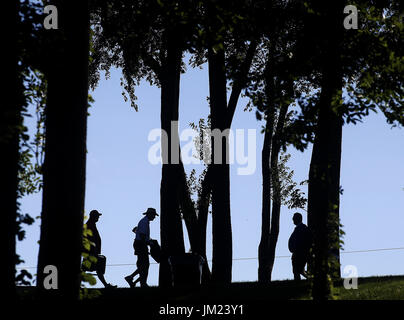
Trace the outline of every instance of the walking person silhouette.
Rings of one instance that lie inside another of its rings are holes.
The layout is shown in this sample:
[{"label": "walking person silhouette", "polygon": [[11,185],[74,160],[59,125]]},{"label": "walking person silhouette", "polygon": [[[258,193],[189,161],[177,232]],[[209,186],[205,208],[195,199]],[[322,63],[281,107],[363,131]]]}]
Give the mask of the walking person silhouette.
[{"label": "walking person silhouette", "polygon": [[[133,280],[135,276],[139,274],[139,269],[137,268],[133,273],[125,277],[124,279],[127,281],[131,288],[135,287],[138,282],[140,281],[140,277],[138,277],[134,282]],[[137,226],[135,226],[132,230],[133,233],[135,233],[135,239],[133,245],[135,251],[135,244],[136,238]]]},{"label": "walking person silhouette", "polygon": [[307,278],[307,274],[304,269],[307,262],[308,262],[310,251],[312,244],[312,237],[311,233],[309,229],[302,221],[302,215],[299,213],[295,213],[293,217],[293,221],[296,226],[294,230],[289,239],[288,246],[289,250],[292,254],[292,265],[294,277],[294,280],[298,281],[301,280],[300,274]]},{"label": "walking person silhouette", "polygon": [[87,229],[90,230],[92,234],[87,237],[91,244],[89,252],[88,252],[90,256],[93,256],[97,258],[97,262],[88,270],[84,269],[86,271],[96,271],[98,277],[102,283],[106,288],[115,288],[118,286],[114,286],[106,282],[104,275],[106,266],[106,257],[103,255],[101,255],[101,238],[97,228],[96,223],[98,222],[99,218],[102,214],[95,210],[90,211],[90,216],[86,224]]},{"label": "walking person silhouette", "polygon": [[[154,240],[150,239],[150,221],[153,221],[158,214],[154,208],[148,208],[146,212],[142,213],[146,216],[140,220],[137,227],[132,230],[136,235],[133,246],[135,255],[137,255],[137,269],[130,275],[125,277],[125,279],[129,284],[131,288],[135,286],[137,282],[140,282],[141,287],[148,287],[147,282],[148,272],[150,263],[149,260],[149,256],[148,245],[152,244]],[[139,273],[139,278],[133,283],[133,278]]]}]

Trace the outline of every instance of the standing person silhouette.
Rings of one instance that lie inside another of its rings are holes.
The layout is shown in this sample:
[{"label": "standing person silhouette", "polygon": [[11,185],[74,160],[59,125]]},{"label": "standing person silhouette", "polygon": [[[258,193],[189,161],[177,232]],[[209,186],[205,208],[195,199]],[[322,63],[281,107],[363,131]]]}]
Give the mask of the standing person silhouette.
[{"label": "standing person silhouette", "polygon": [[136,233],[134,244],[135,255],[137,255],[137,269],[134,273],[124,278],[132,288],[137,281],[134,284],[132,281],[134,276],[138,273],[141,287],[148,287],[147,282],[148,272],[150,263],[149,258],[148,245],[150,245],[153,240],[150,239],[150,221],[153,221],[158,214],[154,208],[148,208],[146,212],[142,214],[146,216],[140,220],[136,229],[132,230]]},{"label": "standing person silhouette", "polygon": [[307,278],[307,275],[304,269],[307,262],[308,262],[310,251],[312,244],[312,237],[311,233],[309,229],[306,225],[302,223],[302,215],[299,213],[295,213],[293,217],[293,221],[296,226],[294,230],[289,239],[288,246],[289,250],[292,254],[292,265],[294,277],[294,280],[298,281],[301,280],[300,274]]},{"label": "standing person silhouette", "polygon": [[101,255],[101,238],[97,228],[96,223],[98,222],[99,218],[102,214],[95,210],[90,211],[90,216],[86,224],[87,229],[91,231],[92,235],[86,236],[91,243],[90,249],[88,254],[97,258],[97,261],[94,266],[91,267],[89,271],[96,271],[98,277],[106,289],[107,288],[113,288],[117,287],[106,282],[104,275],[106,266],[106,257],[103,255]]}]

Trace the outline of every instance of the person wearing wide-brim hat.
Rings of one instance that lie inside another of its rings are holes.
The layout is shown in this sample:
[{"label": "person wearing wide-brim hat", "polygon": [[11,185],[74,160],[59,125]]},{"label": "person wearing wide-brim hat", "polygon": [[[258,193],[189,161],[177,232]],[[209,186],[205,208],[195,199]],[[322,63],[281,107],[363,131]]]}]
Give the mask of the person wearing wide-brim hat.
[{"label": "person wearing wide-brim hat", "polygon": [[129,283],[130,287],[134,287],[133,278],[138,272],[139,276],[139,279],[141,287],[147,287],[147,280],[149,267],[150,263],[148,254],[149,254],[147,246],[151,243],[152,239],[150,239],[150,221],[153,221],[158,214],[154,208],[148,208],[146,212],[143,213],[144,217],[140,220],[137,227],[135,231],[136,235],[135,239],[134,244],[135,255],[137,255],[137,270],[133,273],[124,279]]}]

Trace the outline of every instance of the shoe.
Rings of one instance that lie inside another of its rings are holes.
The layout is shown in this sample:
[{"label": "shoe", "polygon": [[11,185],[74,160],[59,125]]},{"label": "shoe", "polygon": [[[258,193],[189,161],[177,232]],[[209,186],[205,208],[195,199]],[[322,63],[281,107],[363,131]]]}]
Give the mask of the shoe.
[{"label": "shoe", "polygon": [[134,288],[135,286],[135,285],[132,281],[133,278],[129,276],[126,276],[124,279],[126,280],[130,287],[130,288]]}]

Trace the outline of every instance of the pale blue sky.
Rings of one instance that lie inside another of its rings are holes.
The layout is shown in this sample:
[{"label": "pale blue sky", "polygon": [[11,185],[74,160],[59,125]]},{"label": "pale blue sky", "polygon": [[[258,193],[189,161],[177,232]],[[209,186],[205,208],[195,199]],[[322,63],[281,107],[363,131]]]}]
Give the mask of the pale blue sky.
[{"label": "pale blue sky", "polygon": [[[136,260],[132,250],[133,235],[131,230],[138,222],[147,207],[155,207],[159,213],[159,196],[161,173],[161,166],[149,164],[147,156],[148,150],[154,144],[147,139],[150,130],[160,127],[160,90],[143,82],[136,90],[139,108],[137,113],[122,97],[118,70],[113,70],[109,80],[102,79],[98,87],[92,94],[95,100],[88,119],[88,137],[87,178],[85,205],[86,213],[95,208],[103,213],[98,225],[102,240],[102,252],[107,258],[107,264],[135,264]],[[341,180],[344,193],[341,199],[341,219],[344,226],[346,251],[398,247],[404,247],[403,231],[404,227],[404,129],[390,129],[382,115],[371,114],[362,124],[344,126]],[[231,166],[231,204],[234,258],[256,258],[260,238],[261,218],[261,165],[260,156],[262,144],[261,123],[256,120],[254,112],[243,112],[247,100],[241,98],[234,119],[232,129],[257,129],[256,171],[254,175],[240,176],[236,174],[237,164]],[[181,77],[180,120],[180,129],[187,129],[189,121],[196,122],[202,117],[206,117],[209,111],[206,99],[208,95],[208,75],[206,65],[204,69],[190,69]],[[404,250],[342,254],[342,268],[346,265],[356,265],[360,276],[396,274],[404,274]],[[18,252],[25,261],[24,266],[36,266],[38,250],[39,226],[38,220],[33,226],[26,227],[28,238],[18,245]],[[257,281],[258,259],[235,261],[233,265],[233,281]],[[281,213],[280,233],[276,255],[288,256],[287,241],[294,227],[291,220],[293,212],[284,207]],[[289,152],[293,155],[288,165],[295,171],[295,181],[307,180],[311,148],[302,153],[291,148]],[[123,278],[134,270],[134,266],[107,266],[106,281],[123,286],[127,286]],[[292,279],[290,258],[277,258],[274,266],[273,279]],[[37,194],[22,199],[22,211],[35,216],[40,215],[41,195]],[[158,277],[158,265],[151,264],[148,283],[156,286]],[[151,225],[151,237],[159,240],[159,217]],[[211,228],[209,219],[208,236],[208,258],[211,258]],[[185,167],[188,172],[194,167],[189,165]],[[185,246],[189,248],[188,239]],[[34,273],[36,269],[28,269]]]}]

